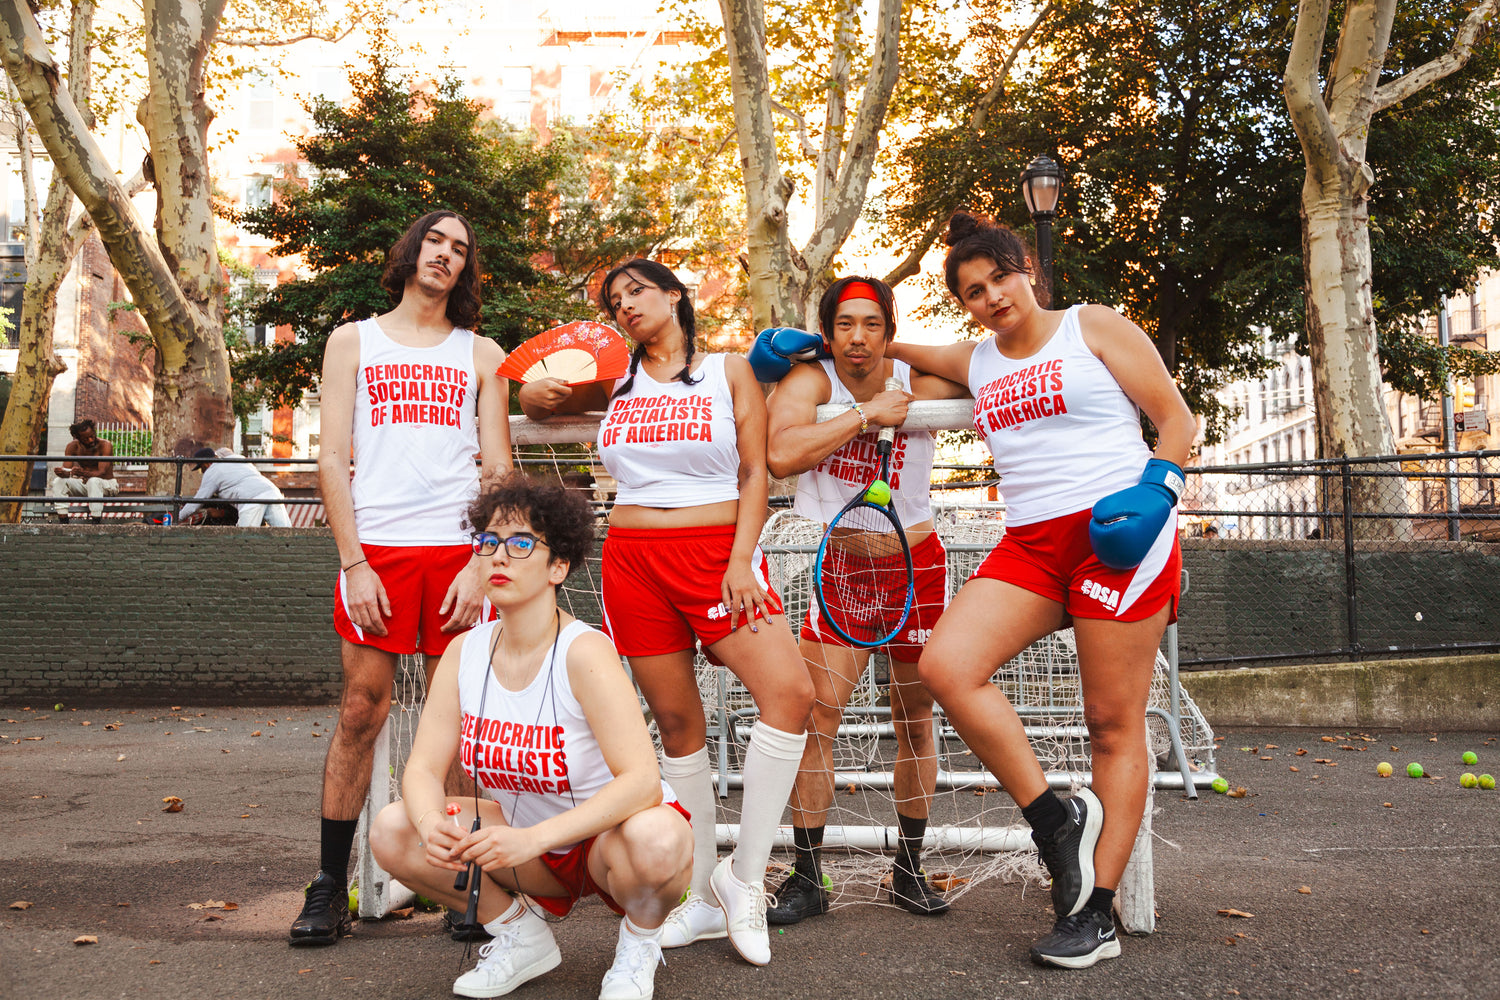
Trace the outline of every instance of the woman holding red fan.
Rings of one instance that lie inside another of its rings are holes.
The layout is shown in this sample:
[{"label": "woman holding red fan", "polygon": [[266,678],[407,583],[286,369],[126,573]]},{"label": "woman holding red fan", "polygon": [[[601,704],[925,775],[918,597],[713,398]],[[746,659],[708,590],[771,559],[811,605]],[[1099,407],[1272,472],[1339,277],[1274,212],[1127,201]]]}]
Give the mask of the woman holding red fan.
[{"label": "woman holding red fan", "polygon": [[[1175,507],[1183,486],[1182,469],[1197,431],[1195,421],[1150,339],[1138,326],[1106,306],[1092,305],[1049,311],[1024,244],[1011,230],[961,211],[949,222],[946,285],[991,337],[936,348],[891,343],[886,352],[924,371],[966,384],[975,399],[975,426],[990,448],[1007,505],[1005,537],[955,597],[933,631],[919,664],[919,675],[965,741],[1020,806],[1051,875],[1056,927],[1030,950],[1035,962],[1079,969],[1120,954],[1111,912],[1116,887],[1131,853],[1145,804],[1148,776],[1145,711],[1157,650],[1166,625],[1176,617],[1180,569]],[[1074,627],[1094,786],[1062,800],[1051,791],[1015,710],[990,679],[997,669],[1038,639],[1070,623]],[[1154,455],[1141,438],[1140,411],[1150,418],[1160,437]]]},{"label": "woman holding red fan", "polygon": [[[663,745],[662,773],[692,816],[695,848],[692,886],[687,899],[668,919],[661,938],[664,949],[725,935],[746,961],[762,966],[770,960],[763,873],[802,756],[813,691],[757,544],[768,497],[765,402],[749,364],[741,356],[696,353],[691,293],[667,266],[639,258],[610,270],[601,289],[601,306],[635,344],[628,373],[617,388],[612,381],[573,388],[553,378],[527,383],[519,393],[523,410],[530,419],[608,408],[598,438],[603,464],[619,485],[603,552],[603,626],[625,657],[658,725]],[[742,680],[759,709],[744,763],[744,793],[738,848],[716,866],[715,803],[703,708],[692,664],[697,644]]]}]

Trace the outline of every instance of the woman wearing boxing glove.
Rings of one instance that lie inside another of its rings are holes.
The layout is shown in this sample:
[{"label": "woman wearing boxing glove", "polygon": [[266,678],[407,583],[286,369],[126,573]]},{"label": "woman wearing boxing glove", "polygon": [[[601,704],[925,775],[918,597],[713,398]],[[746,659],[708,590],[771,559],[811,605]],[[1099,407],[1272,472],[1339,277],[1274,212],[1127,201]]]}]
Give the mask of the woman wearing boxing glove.
[{"label": "woman wearing boxing glove", "polygon": [[[1008,229],[960,210],[949,223],[947,286],[991,337],[939,347],[892,343],[886,352],[926,372],[968,385],[975,400],[975,426],[993,453],[1007,507],[1005,537],[954,599],[934,630],[919,663],[919,675],[965,741],[1021,807],[1051,877],[1056,926],[1030,950],[1036,963],[1081,968],[1120,954],[1110,909],[1143,814],[1149,776],[1144,716],[1156,653],[1166,625],[1175,620],[1180,570],[1175,507],[1197,425],[1148,335],[1128,319],[1100,304],[1049,311],[1047,290],[1038,287],[1024,243]],[[1016,711],[990,679],[997,669],[1034,642],[1069,623],[1074,627],[1092,759],[1093,787],[1064,800],[1051,792]],[[1138,412],[1148,415],[1160,436],[1154,456],[1142,439]]]},{"label": "woman wearing boxing glove", "polygon": [[[664,923],[660,947],[671,948],[725,936],[746,961],[765,966],[770,958],[764,878],[768,857],[803,754],[813,690],[757,543],[767,506],[766,406],[746,358],[696,352],[694,314],[689,290],[665,265],[638,258],[613,268],[603,280],[600,305],[636,345],[625,379],[572,388],[552,378],[529,383],[518,394],[523,410],[533,421],[556,414],[606,408],[598,439],[602,463],[619,484],[601,557],[604,629],[624,656],[658,726],[663,746],[662,772],[691,816],[695,858],[690,892]],[[723,862],[716,861],[715,796],[706,739],[705,715],[693,668],[698,646],[742,680],[760,710],[745,751],[743,803],[737,847]]]}]

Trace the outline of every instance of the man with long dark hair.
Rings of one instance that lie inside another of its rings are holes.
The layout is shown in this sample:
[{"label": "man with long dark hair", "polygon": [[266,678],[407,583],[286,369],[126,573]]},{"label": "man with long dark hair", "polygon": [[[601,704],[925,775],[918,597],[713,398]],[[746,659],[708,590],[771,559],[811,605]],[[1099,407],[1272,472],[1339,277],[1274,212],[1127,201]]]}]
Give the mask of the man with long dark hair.
[{"label": "man with long dark hair", "polygon": [[397,303],[389,313],[335,329],[326,346],[322,379],[320,487],[342,567],[335,587],[334,622],[342,641],[343,688],[338,721],[326,757],[323,785],[320,870],[289,933],[292,945],[331,944],[348,931],[347,869],[358,818],[369,787],[374,743],[387,716],[398,655],[425,653],[429,678],[451,637],[472,627],[481,617],[483,598],[469,537],[462,529],[465,508],[478,491],[477,452],[486,474],[510,469],[507,386],[495,373],[505,354],[496,343],[472,332],[479,322],[481,271],[473,229],[461,215],[436,210],[418,219],[390,250],[382,283]]}]

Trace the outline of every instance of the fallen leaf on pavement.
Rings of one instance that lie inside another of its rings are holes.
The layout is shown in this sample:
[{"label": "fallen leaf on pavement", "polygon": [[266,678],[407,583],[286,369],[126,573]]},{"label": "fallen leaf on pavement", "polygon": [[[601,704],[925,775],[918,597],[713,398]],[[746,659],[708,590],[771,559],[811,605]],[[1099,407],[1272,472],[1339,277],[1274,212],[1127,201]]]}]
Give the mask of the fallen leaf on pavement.
[{"label": "fallen leaf on pavement", "polygon": [[1224,908],[1217,911],[1218,915],[1236,918],[1252,918],[1255,914],[1232,908]]},{"label": "fallen leaf on pavement", "polygon": [[1231,798],[1244,798],[1248,793],[1247,788],[1241,786],[1230,790],[1225,794]]},{"label": "fallen leaf on pavement", "polygon": [[9,904],[9,909],[16,910],[24,910],[29,909],[33,904],[29,901],[19,900]]},{"label": "fallen leaf on pavement", "polygon": [[1304,885],[1298,887],[1297,892],[1301,894],[1311,894],[1312,891],[1309,886]]},{"label": "fallen leaf on pavement", "polygon": [[99,943],[97,935],[81,935],[73,939],[74,945],[86,945]]},{"label": "fallen leaf on pavement", "polygon": [[1303,756],[1307,754],[1307,750],[1300,748],[1295,751],[1295,755],[1299,756]]},{"label": "fallen leaf on pavement", "polygon": [[162,811],[172,813],[182,812],[184,805],[184,801],[179,797],[174,795],[165,797],[161,800],[166,804]]}]

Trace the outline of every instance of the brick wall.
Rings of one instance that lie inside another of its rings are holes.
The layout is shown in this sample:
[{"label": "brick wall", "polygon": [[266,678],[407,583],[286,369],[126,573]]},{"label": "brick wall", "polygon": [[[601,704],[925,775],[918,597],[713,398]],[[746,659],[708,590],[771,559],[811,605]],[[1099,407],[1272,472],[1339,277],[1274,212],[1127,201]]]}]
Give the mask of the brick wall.
[{"label": "brick wall", "polygon": [[[330,623],[336,552],[327,529],[154,528],[141,525],[0,525],[0,707],[64,701],[73,705],[185,702],[200,704],[331,702],[339,689],[338,641]],[[1183,547],[1191,588],[1182,605],[1179,635],[1183,659],[1334,648],[1345,643],[1343,548],[1331,542],[1189,541]],[[1500,547],[1470,543],[1436,544],[1401,552],[1359,551],[1360,637],[1367,652],[1379,655],[1385,646],[1494,640],[1500,615]],[[585,621],[598,622],[596,562],[569,578],[567,607]]]},{"label": "brick wall", "polygon": [[110,310],[111,303],[122,302],[130,298],[122,280],[113,268],[101,242],[94,236],[81,248],[79,270],[82,293],[78,319],[78,371],[74,417],[146,425],[151,424],[154,349],[131,341],[131,337],[147,337],[147,328],[137,312],[127,309]]}]

